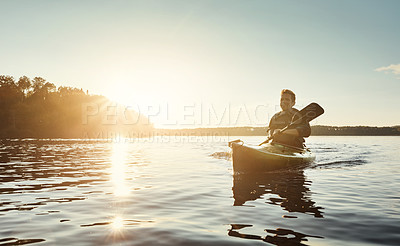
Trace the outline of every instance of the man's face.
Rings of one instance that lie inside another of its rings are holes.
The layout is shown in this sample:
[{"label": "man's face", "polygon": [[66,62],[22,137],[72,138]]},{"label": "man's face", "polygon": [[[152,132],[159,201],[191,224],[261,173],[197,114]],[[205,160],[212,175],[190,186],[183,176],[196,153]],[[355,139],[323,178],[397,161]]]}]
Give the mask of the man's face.
[{"label": "man's face", "polygon": [[280,105],[283,111],[289,110],[289,109],[293,107],[295,103],[293,102],[292,98],[289,94],[285,93],[281,95]]}]

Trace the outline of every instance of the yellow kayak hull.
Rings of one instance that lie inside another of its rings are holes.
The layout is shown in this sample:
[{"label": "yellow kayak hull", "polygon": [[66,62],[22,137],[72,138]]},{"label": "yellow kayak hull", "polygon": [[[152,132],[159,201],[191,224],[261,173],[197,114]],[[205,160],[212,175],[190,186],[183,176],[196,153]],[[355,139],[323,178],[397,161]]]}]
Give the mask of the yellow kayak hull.
[{"label": "yellow kayak hull", "polygon": [[261,146],[255,146],[244,144],[244,142],[237,140],[229,143],[229,145],[232,149],[233,167],[235,173],[240,172],[264,172],[281,169],[308,164],[315,160],[315,154],[308,149],[303,149],[277,144],[266,143]]}]

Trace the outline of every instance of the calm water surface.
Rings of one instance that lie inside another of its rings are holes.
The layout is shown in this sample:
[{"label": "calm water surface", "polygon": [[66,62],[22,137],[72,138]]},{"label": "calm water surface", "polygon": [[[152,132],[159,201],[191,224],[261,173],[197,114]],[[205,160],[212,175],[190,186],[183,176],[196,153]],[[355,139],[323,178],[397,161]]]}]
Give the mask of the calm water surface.
[{"label": "calm water surface", "polygon": [[[0,141],[0,245],[26,244],[31,243],[46,245],[97,245],[101,244],[130,245],[399,245],[400,241],[400,137],[310,137],[307,144],[317,155],[316,162],[304,169],[280,171],[257,175],[233,175],[227,142],[237,138],[233,137],[161,137],[150,139],[119,141],[39,140]],[[265,139],[261,137],[240,137],[247,142],[257,144]]]}]

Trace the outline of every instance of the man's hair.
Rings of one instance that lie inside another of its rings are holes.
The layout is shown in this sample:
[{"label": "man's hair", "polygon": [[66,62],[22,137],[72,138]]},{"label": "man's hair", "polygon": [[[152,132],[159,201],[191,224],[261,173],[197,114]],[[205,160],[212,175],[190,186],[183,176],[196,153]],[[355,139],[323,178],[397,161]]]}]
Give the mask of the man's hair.
[{"label": "man's hair", "polygon": [[283,89],[281,92],[281,96],[284,94],[289,94],[291,97],[293,102],[295,102],[296,98],[296,96],[294,92],[288,89]]}]

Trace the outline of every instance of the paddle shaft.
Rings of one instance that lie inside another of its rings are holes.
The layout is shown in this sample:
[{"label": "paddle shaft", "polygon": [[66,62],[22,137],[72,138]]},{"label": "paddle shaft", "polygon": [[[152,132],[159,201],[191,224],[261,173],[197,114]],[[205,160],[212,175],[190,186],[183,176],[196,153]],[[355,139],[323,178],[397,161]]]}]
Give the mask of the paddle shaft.
[{"label": "paddle shaft", "polygon": [[[280,130],[279,133],[281,133],[285,131],[290,127],[301,122],[301,119],[302,121],[304,117],[302,117],[300,118],[295,121],[291,123],[287,126]],[[269,142],[272,138],[273,140],[273,138],[275,134],[271,135],[273,136],[267,137],[269,138],[260,144],[258,145],[260,146],[265,143]]]}]

